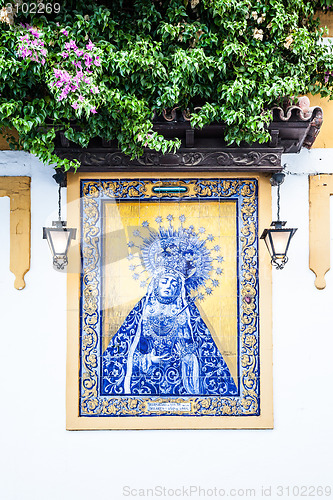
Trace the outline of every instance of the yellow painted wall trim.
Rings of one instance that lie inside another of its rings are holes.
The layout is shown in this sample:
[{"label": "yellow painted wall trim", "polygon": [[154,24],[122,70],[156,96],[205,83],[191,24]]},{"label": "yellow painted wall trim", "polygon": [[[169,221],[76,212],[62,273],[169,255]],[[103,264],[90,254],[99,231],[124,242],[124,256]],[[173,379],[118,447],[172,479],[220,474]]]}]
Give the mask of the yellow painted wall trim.
[{"label": "yellow painted wall trim", "polygon": [[315,283],[316,288],[320,290],[326,287],[325,275],[330,269],[330,196],[333,195],[333,174],[326,174],[322,175],[309,176],[309,266],[316,276]]},{"label": "yellow painted wall trim", "polygon": [[318,135],[311,149],[322,148],[333,148],[332,122],[333,118],[333,100],[329,100],[329,98],[321,98],[319,94],[314,96],[309,94],[308,95],[310,102],[311,107],[321,107],[323,111],[323,123],[321,127]]},{"label": "yellow painted wall trim", "polygon": [[18,176],[16,177],[4,176],[0,178],[0,197],[8,196],[10,199],[10,270],[15,276],[15,281],[14,285],[17,290],[22,290],[25,286],[24,276],[30,269],[31,208],[30,195],[30,177]]},{"label": "yellow painted wall trim", "polygon": [[15,139],[16,140],[20,139],[19,138],[17,131],[15,129],[11,129],[5,128],[4,131],[4,135],[1,135],[0,133],[0,150],[10,150],[10,148],[6,138],[7,137],[13,136]]},{"label": "yellow painted wall trim", "polygon": [[319,14],[318,16],[320,20],[320,26],[324,28],[327,27],[329,32],[324,34],[324,37],[332,37],[333,35],[333,12],[323,13],[325,12],[321,12],[317,13]]}]

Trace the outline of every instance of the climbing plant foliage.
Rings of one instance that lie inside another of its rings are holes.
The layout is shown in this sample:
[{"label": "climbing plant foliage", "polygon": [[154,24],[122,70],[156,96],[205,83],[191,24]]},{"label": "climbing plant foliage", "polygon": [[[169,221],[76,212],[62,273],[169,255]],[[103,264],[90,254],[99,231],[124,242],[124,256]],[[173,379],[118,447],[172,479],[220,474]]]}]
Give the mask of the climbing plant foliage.
[{"label": "climbing plant foliage", "polygon": [[44,162],[54,162],[66,170],[79,164],[57,158],[54,153],[54,139],[57,131],[63,131],[68,139],[85,148],[94,136],[117,141],[121,150],[133,157],[141,155],[145,147],[163,152],[176,150],[180,145],[178,140],[167,140],[153,130],[153,116],[176,107],[187,112],[193,127],[201,127],[214,121],[227,123],[225,140],[230,144],[266,142],[269,137],[267,126],[271,119],[271,107],[287,99],[292,100],[304,93],[319,94],[333,98],[333,57],[330,43],[323,43],[323,28],[319,27],[316,10],[330,10],[332,2],[321,0],[317,2],[301,0],[157,0],[108,0],[104,3],[90,0],[68,0],[44,2],[0,2],[0,131],[16,129],[20,138],[7,137],[12,148],[21,148],[35,154]]}]

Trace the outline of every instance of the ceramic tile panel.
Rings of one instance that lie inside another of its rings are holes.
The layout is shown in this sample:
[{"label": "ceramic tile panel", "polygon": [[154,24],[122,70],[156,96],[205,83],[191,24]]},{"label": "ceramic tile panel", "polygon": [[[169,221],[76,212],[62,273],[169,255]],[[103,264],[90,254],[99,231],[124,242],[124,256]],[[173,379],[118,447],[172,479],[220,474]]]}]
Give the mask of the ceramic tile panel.
[{"label": "ceramic tile panel", "polygon": [[81,222],[83,270],[81,283],[80,364],[80,389],[79,408],[80,416],[104,417],[133,415],[139,417],[170,415],[194,416],[235,415],[256,415],[260,414],[258,328],[258,290],[257,181],[252,179],[122,179],[81,180]]},{"label": "ceramic tile panel", "polygon": [[[80,213],[76,216],[81,225],[81,272],[77,279],[80,285],[78,320],[79,336],[78,365],[70,358],[78,370],[78,393],[71,377],[68,403],[72,417],[70,428],[101,428],[250,427],[270,426],[269,399],[262,398],[261,387],[263,373],[270,375],[268,350],[263,360],[261,346],[270,346],[261,335],[259,300],[259,252],[258,245],[259,195],[257,178],[242,176],[192,178],[183,174],[176,178],[127,175],[115,177],[111,175],[97,178],[83,173],[80,178]],[[69,331],[70,339],[75,347],[75,332]],[[266,423],[258,422],[264,410]],[[272,380],[263,379],[266,388]]]}]

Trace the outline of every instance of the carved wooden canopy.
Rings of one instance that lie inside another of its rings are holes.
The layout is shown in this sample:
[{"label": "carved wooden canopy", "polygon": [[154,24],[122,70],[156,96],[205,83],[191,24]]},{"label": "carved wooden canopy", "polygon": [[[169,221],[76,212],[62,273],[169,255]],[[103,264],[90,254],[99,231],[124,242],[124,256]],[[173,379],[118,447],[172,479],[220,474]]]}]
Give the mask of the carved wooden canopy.
[{"label": "carved wooden canopy", "polygon": [[181,139],[182,146],[175,154],[164,154],[149,150],[145,151],[142,157],[133,160],[118,149],[116,142],[107,142],[97,138],[89,143],[89,147],[85,149],[81,148],[67,140],[64,133],[58,133],[56,141],[56,152],[60,158],[77,159],[82,163],[80,170],[84,172],[102,171],[168,171],[172,172],[189,171],[247,171],[276,172],[282,170],[281,159],[282,153],[298,153],[303,146],[310,149],[320,129],[323,119],[323,113],[320,107],[309,108],[308,100],[297,106],[290,106],[284,110],[278,106],[272,109],[273,119],[269,126],[271,138],[270,142],[265,144],[242,144],[238,147],[227,145],[224,140],[225,123],[217,123],[206,126],[202,130],[193,129],[185,113],[180,111],[176,108],[170,112],[154,119],[154,129],[168,139],[177,137]]}]

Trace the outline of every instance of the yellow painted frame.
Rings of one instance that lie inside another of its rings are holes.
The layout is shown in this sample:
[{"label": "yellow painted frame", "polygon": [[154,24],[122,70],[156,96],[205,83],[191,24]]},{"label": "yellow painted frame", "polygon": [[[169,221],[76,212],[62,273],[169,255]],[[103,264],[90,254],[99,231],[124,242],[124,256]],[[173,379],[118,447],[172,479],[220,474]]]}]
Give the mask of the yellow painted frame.
[{"label": "yellow painted frame", "polygon": [[31,220],[30,177],[20,176],[5,176],[0,178],[0,197],[8,196],[10,199],[10,270],[15,276],[15,280],[14,285],[17,290],[22,290],[26,286],[24,278],[25,274],[29,271],[30,267],[31,224]]},{"label": "yellow painted frame", "polygon": [[[260,371],[261,375],[260,386],[261,414],[257,416],[200,416],[192,417],[188,416],[134,417],[79,417],[79,355],[80,283],[80,249],[78,245],[71,248],[69,254],[70,266],[67,280],[68,312],[67,374],[67,395],[66,399],[67,413],[67,430],[103,429],[191,429],[246,428],[250,429],[273,428],[272,366],[272,341],[271,266],[268,253],[261,240],[259,247],[259,285],[260,289],[259,304],[261,333],[260,338]],[[80,179],[87,179],[97,180],[101,178],[118,179],[125,175],[133,179],[142,177],[141,172],[127,173],[114,172],[101,174],[79,173],[69,174],[67,187],[68,221],[68,226],[79,228],[78,241],[80,241]],[[240,174],[214,174],[214,178],[250,178],[258,180],[259,206],[259,233],[271,223],[271,186],[269,180],[270,175],[246,173]],[[199,175],[203,179],[212,177],[212,173],[204,172]],[[191,174],[177,173],[177,179],[188,178]],[[144,173],[144,178],[157,178],[155,173]],[[158,178],[170,178],[170,173],[158,173]]]},{"label": "yellow painted frame", "polygon": [[333,174],[318,175],[309,176],[309,268],[313,271],[316,276],[315,283],[316,288],[322,291],[326,286],[325,275],[330,269],[330,196],[333,195]]}]

